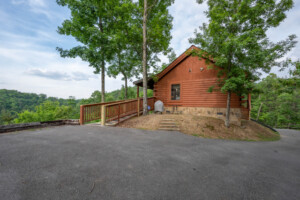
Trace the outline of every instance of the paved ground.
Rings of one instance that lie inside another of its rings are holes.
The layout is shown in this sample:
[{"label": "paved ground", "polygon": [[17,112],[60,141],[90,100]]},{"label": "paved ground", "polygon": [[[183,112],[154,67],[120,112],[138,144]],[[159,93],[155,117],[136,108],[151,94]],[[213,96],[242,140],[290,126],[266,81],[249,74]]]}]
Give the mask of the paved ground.
[{"label": "paved ground", "polygon": [[300,200],[300,132],[288,130],[281,130],[282,140],[275,142],[246,142],[206,139],[185,135],[178,132],[150,131],[120,128],[105,128],[89,126],[65,126],[60,127],[6,134],[0,134],[0,199],[7,200],[14,200],[19,199],[30,200],[35,199],[39,200],[56,199],[67,200],[104,199],[147,199],[169,199],[173,200],[181,199],[185,200],[194,199],[265,199],[273,200],[277,199]]}]

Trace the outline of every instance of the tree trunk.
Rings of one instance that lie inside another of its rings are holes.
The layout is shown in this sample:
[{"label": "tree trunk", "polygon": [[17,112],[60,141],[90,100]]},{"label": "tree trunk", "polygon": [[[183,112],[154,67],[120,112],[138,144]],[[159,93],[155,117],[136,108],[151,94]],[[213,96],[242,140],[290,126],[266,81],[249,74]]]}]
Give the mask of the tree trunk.
[{"label": "tree trunk", "polygon": [[105,101],[105,64],[104,60],[102,60],[101,67],[101,102],[104,103]]},{"label": "tree trunk", "polygon": [[127,80],[127,76],[125,75],[124,74],[125,86],[125,92],[124,96],[126,97],[124,97],[126,101],[128,98],[127,90],[128,90]]},{"label": "tree trunk", "polygon": [[228,129],[230,125],[230,107],[231,97],[231,93],[232,92],[228,91],[227,98],[227,105],[226,116],[225,125]]},{"label": "tree trunk", "polygon": [[256,121],[257,119],[258,121],[260,114],[261,110],[263,103],[263,101],[260,105],[257,115]]},{"label": "tree trunk", "polygon": [[145,115],[148,113],[147,98],[147,0],[144,0],[144,5],[143,22],[143,64],[142,62],[143,68],[143,115]]},{"label": "tree trunk", "polygon": [[[101,64],[101,102],[104,103],[105,101],[105,62],[104,57],[102,57]],[[103,33],[102,19],[103,18],[99,17],[99,23],[98,25],[101,33]],[[98,2],[101,3],[101,1]]]}]

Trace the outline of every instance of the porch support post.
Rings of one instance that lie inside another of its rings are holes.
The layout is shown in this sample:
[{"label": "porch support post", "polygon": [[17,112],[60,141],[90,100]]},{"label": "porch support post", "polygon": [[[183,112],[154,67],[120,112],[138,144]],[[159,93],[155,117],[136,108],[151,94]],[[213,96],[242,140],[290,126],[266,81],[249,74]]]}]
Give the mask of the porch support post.
[{"label": "porch support post", "polygon": [[82,105],[80,105],[80,125],[83,125],[84,123],[84,106]]},{"label": "porch support post", "polygon": [[140,104],[139,91],[139,86],[137,86],[137,114],[139,118],[140,112]]},{"label": "porch support post", "polygon": [[250,120],[250,116],[251,112],[250,114],[251,108],[251,95],[249,92],[248,96],[247,100],[248,98],[248,106],[247,104],[248,107],[249,116],[248,114],[248,120]]},{"label": "porch support post", "polygon": [[106,107],[107,106],[103,105],[101,107],[101,125],[104,126],[105,126],[106,116]]}]

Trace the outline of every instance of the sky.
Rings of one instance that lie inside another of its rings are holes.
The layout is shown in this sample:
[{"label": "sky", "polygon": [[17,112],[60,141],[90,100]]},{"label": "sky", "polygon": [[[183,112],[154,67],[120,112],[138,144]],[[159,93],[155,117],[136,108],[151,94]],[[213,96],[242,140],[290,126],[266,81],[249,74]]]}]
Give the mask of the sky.
[{"label": "sky", "polygon": [[[71,37],[57,34],[57,28],[66,19],[70,18],[70,13],[68,9],[57,5],[55,0],[0,0],[0,89],[12,89],[24,92],[43,94],[54,97],[67,98],[72,95],[77,98],[89,98],[93,91],[101,89],[100,74],[93,74],[93,68],[89,67],[88,63],[81,61],[79,57],[75,59],[69,58],[61,58],[56,50],[56,47],[70,48],[79,44]],[[196,0],[175,0],[175,2],[170,8],[170,13],[174,19],[173,21],[172,38],[170,46],[174,49],[176,54],[179,55],[185,51],[191,45],[187,40],[194,36],[194,31],[204,22],[208,21],[203,12],[208,8],[206,4],[197,5]],[[285,39],[289,35],[296,34],[299,41],[300,33],[300,1],[296,0],[294,8],[287,13],[287,18],[279,27],[268,31],[268,35],[271,41],[276,42]],[[114,78],[106,77],[106,91],[112,91],[120,88],[124,84],[120,77]],[[300,45],[298,44],[287,56],[295,60],[300,58]],[[281,76],[287,76],[287,71],[279,72],[277,68],[271,71]],[[162,57],[162,61],[167,62],[166,58]]]}]

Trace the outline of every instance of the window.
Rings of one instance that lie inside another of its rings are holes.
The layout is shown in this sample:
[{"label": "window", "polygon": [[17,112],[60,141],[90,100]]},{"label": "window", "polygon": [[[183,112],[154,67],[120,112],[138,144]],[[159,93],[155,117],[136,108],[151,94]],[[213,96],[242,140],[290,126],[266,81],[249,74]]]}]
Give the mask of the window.
[{"label": "window", "polygon": [[172,84],[171,87],[171,100],[180,100],[180,84]]}]

